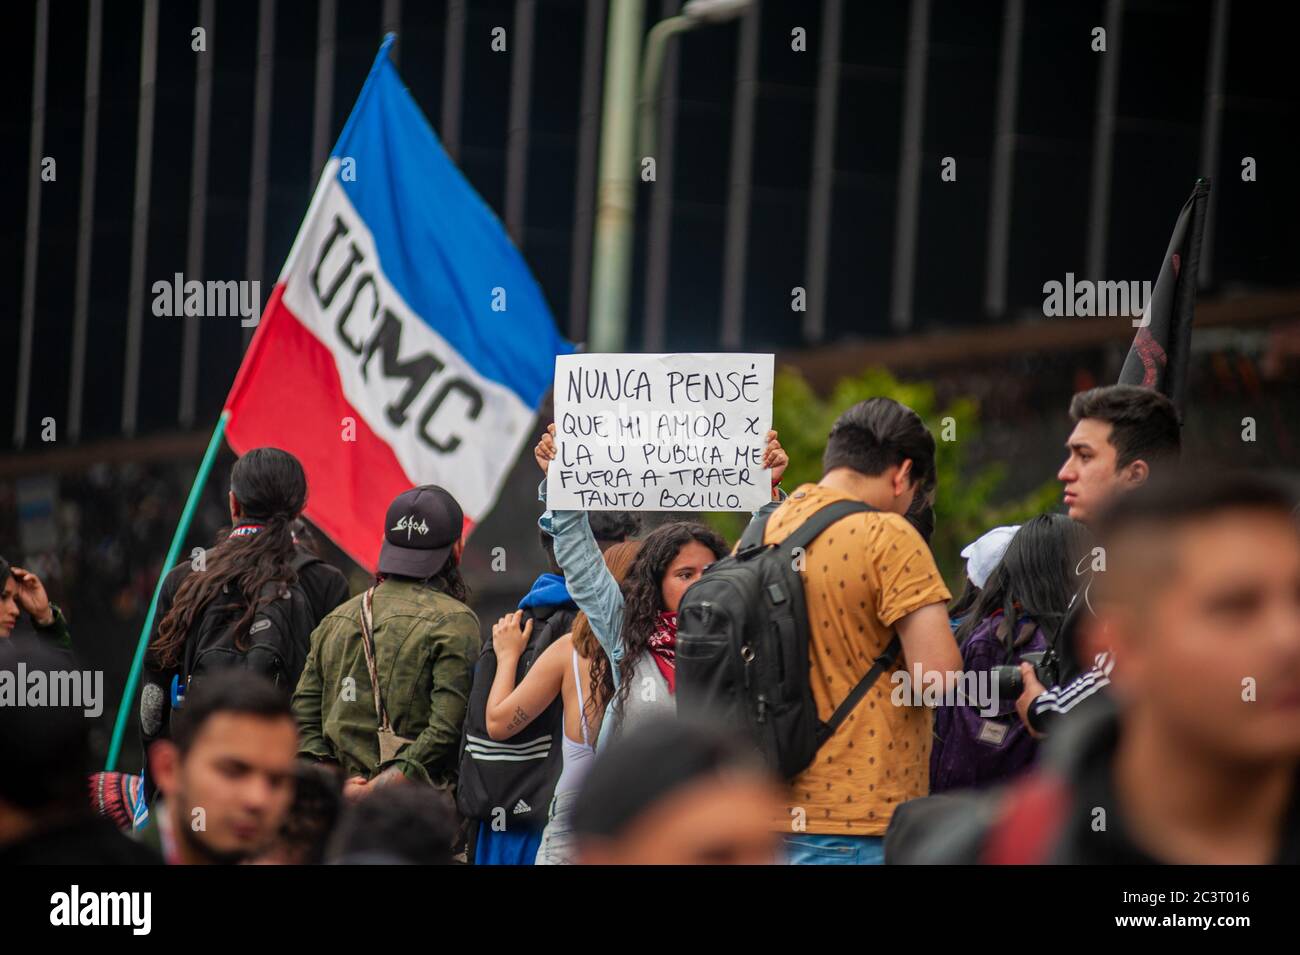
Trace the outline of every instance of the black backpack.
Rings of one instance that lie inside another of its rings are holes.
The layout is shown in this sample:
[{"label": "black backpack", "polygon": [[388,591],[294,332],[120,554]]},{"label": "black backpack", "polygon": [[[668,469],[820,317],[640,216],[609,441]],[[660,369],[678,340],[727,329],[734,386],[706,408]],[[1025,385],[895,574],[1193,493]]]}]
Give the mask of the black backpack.
[{"label": "black backpack", "polygon": [[789,780],[801,772],[900,653],[901,644],[897,635],[826,723],[819,720],[810,684],[809,644],[810,634],[802,575],[796,568],[795,548],[804,548],[840,518],[873,509],[858,502],[842,501],[821,508],[779,545],[762,543],[769,512],[752,520],[734,554],[713,563],[685,593],[678,610],[676,653],[677,707],[680,714],[726,720],[746,731],[770,767]]},{"label": "black backpack", "polygon": [[[464,817],[493,823],[495,810],[504,809],[506,828],[540,829],[547,821],[550,801],[563,766],[563,699],[560,695],[535,719],[509,740],[493,741],[486,730],[486,712],[489,693],[496,675],[497,661],[489,634],[476,663],[463,726],[456,802]],[[571,630],[577,612],[566,608],[540,607],[525,609],[525,618],[535,619],[534,630],[522,654],[516,672],[516,687],[521,683],[536,660],[555,641]]]},{"label": "black backpack", "polygon": [[207,673],[230,668],[239,668],[260,674],[287,692],[292,693],[304,668],[317,618],[302,585],[303,570],[320,559],[308,553],[299,553],[291,563],[298,575],[297,582],[289,586],[274,582],[268,584],[264,595],[270,597],[252,620],[242,651],[235,645],[234,627],[248,606],[230,585],[205,607],[186,645],[182,677],[185,693]]}]

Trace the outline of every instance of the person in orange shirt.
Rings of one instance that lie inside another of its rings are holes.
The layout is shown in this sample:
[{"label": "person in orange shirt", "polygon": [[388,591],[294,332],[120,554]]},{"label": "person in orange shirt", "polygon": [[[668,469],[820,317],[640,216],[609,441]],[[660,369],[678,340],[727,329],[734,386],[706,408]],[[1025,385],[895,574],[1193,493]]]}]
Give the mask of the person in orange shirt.
[{"label": "person in orange shirt", "polygon": [[897,670],[941,675],[947,688],[962,666],[945,607],[950,596],[926,543],[905,517],[916,497],[930,494],[935,484],[935,441],[915,411],[887,398],[874,398],[856,404],[841,415],[829,434],[820,482],[798,487],[767,521],[764,543],[779,543],[822,507],[841,500],[857,500],[874,509],[841,519],[807,546],[803,571],[810,632],[810,677],[819,717],[825,721],[886,648],[897,630],[902,646],[901,658],[882,676],[808,766],[792,781],[779,826],[784,835],[787,860],[793,864],[873,864],[883,862],[883,837],[895,805],[927,793],[932,717],[926,706],[892,703]]}]

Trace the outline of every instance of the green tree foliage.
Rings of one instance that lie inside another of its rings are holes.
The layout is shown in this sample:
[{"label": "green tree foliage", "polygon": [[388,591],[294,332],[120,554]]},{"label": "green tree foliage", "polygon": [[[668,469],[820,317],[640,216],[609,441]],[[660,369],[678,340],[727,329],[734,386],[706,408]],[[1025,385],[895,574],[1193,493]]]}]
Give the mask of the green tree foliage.
[{"label": "green tree foliage", "polygon": [[[940,408],[934,387],[927,382],[902,382],[883,369],[869,369],[860,376],[841,379],[829,397],[821,400],[799,372],[784,367],[776,374],[772,422],[791,461],[781,484],[788,490],[820,479],[822,458],[830,428],[840,414],[855,403],[873,397],[889,397],[916,410],[936,438],[937,489],[935,502],[936,528],[930,545],[953,594],[959,593],[965,576],[960,550],[985,531],[1000,524],[1017,523],[1052,508],[1059,500],[1059,484],[1051,479],[1020,500],[998,504],[993,503],[1007,470],[1000,462],[974,470],[966,464],[966,452],[979,437],[979,418],[976,400],[961,397]],[[710,514],[710,523],[731,541],[738,539],[748,519],[746,514]]]}]

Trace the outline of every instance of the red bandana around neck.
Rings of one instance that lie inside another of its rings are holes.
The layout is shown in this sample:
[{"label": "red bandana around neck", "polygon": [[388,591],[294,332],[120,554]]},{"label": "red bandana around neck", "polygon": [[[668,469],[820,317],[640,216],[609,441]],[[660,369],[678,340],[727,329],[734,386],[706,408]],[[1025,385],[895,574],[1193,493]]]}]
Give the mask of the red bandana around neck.
[{"label": "red bandana around neck", "polygon": [[656,629],[647,642],[653,659],[667,683],[670,693],[675,693],[675,648],[677,628],[677,613],[664,611],[659,614]]}]

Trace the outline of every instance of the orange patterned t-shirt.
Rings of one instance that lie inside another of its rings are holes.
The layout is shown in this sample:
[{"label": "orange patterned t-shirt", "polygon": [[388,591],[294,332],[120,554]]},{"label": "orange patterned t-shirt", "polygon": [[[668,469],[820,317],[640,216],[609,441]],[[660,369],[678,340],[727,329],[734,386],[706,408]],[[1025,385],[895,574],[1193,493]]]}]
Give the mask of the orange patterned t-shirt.
[{"label": "orange patterned t-shirt", "polygon": [[[827,720],[892,639],[895,622],[921,607],[950,600],[950,594],[923,539],[900,514],[872,511],[848,516],[830,527],[807,547],[803,572],[811,638],[809,653],[811,686],[820,719]],[[928,707],[893,705],[891,674],[905,665],[901,657],[890,671],[885,672],[818,754],[813,763],[791,782],[788,806],[779,826],[783,832],[883,836],[895,806],[904,801],[928,794],[932,717]],[[835,501],[853,499],[841,492],[810,483],[797,489],[769,518],[764,542],[779,543],[818,510]]]}]

